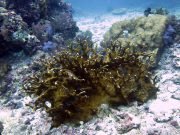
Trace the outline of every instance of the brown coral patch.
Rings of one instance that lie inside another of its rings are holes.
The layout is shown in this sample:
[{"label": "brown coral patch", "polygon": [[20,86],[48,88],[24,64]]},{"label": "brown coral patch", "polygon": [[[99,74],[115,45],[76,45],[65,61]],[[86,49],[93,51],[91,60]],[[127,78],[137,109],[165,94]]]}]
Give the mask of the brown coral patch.
[{"label": "brown coral patch", "polygon": [[[98,106],[103,103],[108,103],[112,104],[116,103],[121,104],[127,104],[132,101],[139,100],[137,101],[145,102],[148,98],[152,96],[156,90],[155,86],[151,78],[151,74],[148,70],[148,65],[146,65],[140,60],[145,57],[150,59],[151,55],[142,53],[134,52],[131,51],[127,48],[121,48],[120,45],[115,45],[118,43],[112,43],[111,47],[100,52],[93,48],[93,44],[89,43],[85,40],[80,40],[75,44],[71,44],[69,50],[56,54],[52,59],[46,60],[42,60],[40,61],[42,69],[37,73],[29,78],[25,83],[24,87],[27,92],[33,94],[37,95],[37,99],[35,102],[35,108],[45,107],[50,116],[53,118],[53,125],[57,126],[65,122],[71,122],[86,121],[90,119],[97,111]],[[46,102],[49,102],[51,106],[47,106]]]}]

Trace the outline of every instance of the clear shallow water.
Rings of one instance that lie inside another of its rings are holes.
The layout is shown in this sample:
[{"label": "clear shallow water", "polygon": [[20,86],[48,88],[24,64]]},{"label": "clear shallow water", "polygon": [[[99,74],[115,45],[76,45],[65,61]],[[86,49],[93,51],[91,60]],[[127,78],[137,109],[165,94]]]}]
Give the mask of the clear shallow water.
[{"label": "clear shallow water", "polygon": [[72,6],[76,13],[80,14],[84,15],[82,14],[90,13],[94,14],[101,13],[105,13],[109,11],[110,10],[119,8],[136,9],[136,8],[140,9],[144,9],[148,7],[154,8],[161,7],[169,9],[174,9],[178,7],[180,7],[180,0],[65,0],[68,2],[72,4]]}]

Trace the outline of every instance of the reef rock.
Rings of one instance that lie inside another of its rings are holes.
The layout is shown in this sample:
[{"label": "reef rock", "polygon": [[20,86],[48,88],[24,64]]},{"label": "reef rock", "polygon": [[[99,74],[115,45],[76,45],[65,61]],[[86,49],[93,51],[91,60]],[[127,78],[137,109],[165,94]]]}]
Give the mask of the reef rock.
[{"label": "reef rock", "polygon": [[6,87],[8,83],[5,81],[5,78],[7,74],[10,69],[10,67],[7,63],[7,62],[0,60],[0,96],[5,90],[6,92]]},{"label": "reef rock", "polygon": [[71,5],[66,3],[61,0],[35,0],[37,1],[31,0],[18,0],[14,1],[10,0],[3,0],[0,4],[0,57],[9,52],[21,51],[22,50],[27,54],[32,54],[38,49],[43,48],[39,45],[43,45],[46,41],[52,41],[53,34],[59,34],[58,40],[62,41],[67,40],[70,38],[74,38],[77,31],[78,31],[78,26],[77,28],[76,23],[73,19]]},{"label": "reef rock", "polygon": [[104,35],[104,39],[102,43],[100,44],[104,47],[108,47],[112,43],[110,42],[115,42],[121,45],[121,47],[128,47],[130,51],[134,51],[134,49],[140,53],[145,52],[152,55],[151,56],[151,57],[147,59],[142,60],[147,64],[151,63],[150,67],[153,67],[157,65],[158,60],[161,50],[162,49],[164,44],[163,40],[163,36],[167,26],[169,20],[167,16],[161,15],[152,15],[148,17],[140,17],[136,19],[121,21],[114,24],[112,26],[108,32]]},{"label": "reef rock", "polygon": [[55,32],[62,33],[66,39],[70,37],[71,38],[75,37],[75,33],[78,29],[75,22],[73,20],[72,14],[72,10],[71,5],[67,3],[62,0],[36,0],[38,1],[31,0],[25,1],[27,0],[18,0],[14,1],[10,0],[7,0],[7,9],[13,10],[14,11],[18,14],[20,14],[24,21],[30,26],[34,23],[36,24],[43,19],[43,20],[50,21],[52,24],[55,31]]},{"label": "reef rock", "polygon": [[11,51],[13,52],[21,50],[23,50],[29,53],[34,49],[34,47],[38,41],[36,37],[34,35],[30,34],[27,25],[27,23],[23,21],[22,17],[14,12],[15,11],[7,10],[6,9],[1,7],[0,10],[0,21],[1,19],[0,26],[0,56],[6,54]]},{"label": "reef rock", "polygon": [[53,19],[50,19],[50,20],[52,23],[52,25],[56,33],[60,33],[62,34],[64,39],[67,39],[75,37],[77,30],[78,32],[78,27],[77,27],[75,22],[73,20],[72,15],[68,13],[62,12],[63,13],[59,13],[55,15],[53,15]]}]

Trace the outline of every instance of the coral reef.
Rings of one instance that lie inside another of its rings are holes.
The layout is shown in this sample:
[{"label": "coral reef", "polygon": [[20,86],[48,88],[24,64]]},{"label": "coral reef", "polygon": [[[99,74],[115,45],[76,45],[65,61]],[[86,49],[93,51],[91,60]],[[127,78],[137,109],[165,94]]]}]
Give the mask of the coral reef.
[{"label": "coral reef", "polygon": [[50,41],[46,42],[45,41],[43,48],[42,48],[44,52],[50,52],[56,49],[56,44]]},{"label": "coral reef", "polygon": [[94,48],[93,43],[86,40],[82,40],[78,38],[75,42],[69,42],[69,49],[56,54],[54,57],[47,59],[41,59],[35,63],[40,63],[39,65],[41,68],[36,73],[25,80],[24,90],[29,94],[33,94],[38,97],[34,103],[34,107],[36,108],[44,107],[52,118],[53,120],[53,126],[57,126],[65,122],[71,122],[86,121],[90,119],[94,113],[96,114],[98,106],[103,103],[109,103],[113,105],[118,104],[127,104],[131,102],[136,100],[140,102],[145,102],[148,98],[153,96],[157,90],[152,79],[151,74],[148,70],[149,66],[142,63],[141,58],[144,57],[151,57],[151,54],[144,53],[140,53],[135,51],[133,52],[127,47],[122,47],[116,43],[112,43],[107,50],[105,47],[102,52],[98,52],[96,48]]},{"label": "coral reef", "polygon": [[68,38],[72,38],[75,36],[75,32],[79,29],[76,27],[76,23],[73,21],[72,16],[72,10],[71,5],[64,2],[62,1],[64,0],[36,0],[38,1],[29,0],[28,2],[24,0],[19,0],[15,1],[7,0],[7,9],[9,9],[13,10],[17,13],[20,14],[24,21],[31,26],[33,23],[37,24],[42,19],[51,22],[54,30],[59,32],[63,34],[61,35],[66,35],[63,37]]},{"label": "coral reef", "polygon": [[168,13],[169,13],[167,9],[163,8],[158,8],[156,9],[151,13],[155,14],[164,15],[168,15]]},{"label": "coral reef", "polygon": [[0,56],[7,54],[12,51],[13,52],[23,50],[27,53],[25,54],[30,54],[34,51],[35,45],[36,47],[39,41],[34,35],[29,33],[28,27],[26,22],[24,22],[20,15],[17,15],[14,11],[6,10],[6,9],[1,7],[0,10],[0,16],[1,20],[0,27],[0,42],[1,40],[0,49]]},{"label": "coral reef", "polygon": [[[106,104],[102,104],[98,109],[98,113],[93,118],[93,119],[87,122],[79,121],[80,126],[75,126],[71,124],[63,124],[57,128],[50,129],[51,123],[51,118],[47,116],[47,113],[41,108],[35,111],[24,104],[32,103],[36,98],[24,95],[25,93],[21,91],[23,82],[29,74],[32,74],[41,69],[41,67],[35,65],[31,69],[31,61],[36,61],[37,58],[43,59],[47,55],[40,50],[35,56],[27,57],[22,53],[15,53],[10,56],[13,62],[12,69],[8,74],[8,78],[12,79],[12,81],[7,83],[8,85],[6,95],[1,95],[0,106],[0,120],[4,128],[2,134],[8,135],[11,134],[75,134],[114,134],[136,135],[145,134],[166,134],[177,135],[179,132],[179,110],[180,106],[179,102],[180,98],[179,88],[180,84],[179,69],[179,62],[178,60],[180,52],[180,44],[175,43],[167,47],[166,45],[161,60],[158,64],[158,68],[153,72],[157,73],[156,81],[158,81],[156,85],[159,89],[156,99],[151,100],[143,104],[139,104],[139,102],[133,102],[126,106],[122,105],[114,107],[109,106]],[[101,18],[100,20],[96,20],[92,17],[76,20],[78,21],[82,21],[82,23],[78,25],[83,30],[88,30],[95,31],[92,37],[100,41],[105,31],[109,29],[111,24],[118,20],[122,20],[132,18],[136,18],[143,15],[141,14],[132,13],[137,15],[130,16],[126,15],[122,16],[105,16],[108,18]],[[53,36],[52,42],[58,41],[61,46],[61,34],[58,33]],[[131,36],[127,30],[123,31],[123,36]],[[177,31],[178,31],[178,24],[176,23],[171,26]],[[47,107],[52,107],[51,102],[45,102]],[[14,57],[18,54],[18,58]],[[48,55],[48,56],[52,57],[52,55]]]},{"label": "coral reef", "polygon": [[51,21],[45,20],[41,20],[36,24],[32,24],[32,31],[40,41],[42,43],[46,42],[50,39],[52,38],[53,32],[54,34],[53,28],[50,22]]},{"label": "coral reef", "polygon": [[21,16],[17,15],[15,12],[6,10],[6,9],[1,7],[0,10],[0,16],[1,20],[0,27],[0,42],[1,40],[0,49],[0,55],[7,53],[12,50],[15,51],[19,50],[25,47],[25,42],[28,42],[29,39],[27,31],[27,24],[22,20]]},{"label": "coral reef", "polygon": [[164,33],[163,37],[164,45],[169,45],[173,44],[176,32],[174,28],[173,29],[172,25],[168,25],[166,31]]},{"label": "coral reef", "polygon": [[29,1],[23,0],[18,0],[14,1],[10,0],[6,0],[6,7],[8,10],[12,10],[21,16],[26,23],[30,25],[33,23],[31,22],[37,22],[40,18],[40,11],[39,2],[41,1],[45,1],[43,0],[39,0],[36,2],[33,1],[35,0],[27,0]]},{"label": "coral reef", "polygon": [[167,9],[163,8],[157,8],[152,10],[149,6],[148,8],[144,10],[144,16],[148,17],[150,14],[155,14],[164,15],[168,15],[168,13],[169,13]]},{"label": "coral reef", "polygon": [[41,20],[39,19],[51,18],[54,13],[63,12],[71,13],[71,6],[63,1],[64,0],[39,0],[33,1],[35,0],[31,0],[25,1],[27,0],[18,0],[14,1],[10,0],[6,0],[6,7],[8,10],[12,10],[16,12],[18,14],[20,14],[23,19],[27,24],[31,25],[32,23],[36,23]]},{"label": "coral reef", "polygon": [[58,34],[62,36],[55,37],[62,41],[75,37],[75,34],[78,30],[78,28],[72,17],[72,10],[70,5],[66,3],[61,0],[36,0],[38,1],[30,0],[29,1],[23,0],[18,0],[14,1],[10,0],[5,0],[0,3],[1,7],[0,8],[0,42],[1,40],[0,49],[0,54],[1,56],[10,52],[20,51],[23,50],[27,54],[33,54],[36,50],[41,48],[45,42],[52,41],[54,34]]},{"label": "coral reef", "polygon": [[[123,21],[115,23],[111,28],[104,36],[104,41],[100,44],[105,47],[109,47],[109,45],[112,41],[116,41],[117,40],[122,47],[129,47],[132,52],[134,47],[135,47],[137,52],[144,52],[151,53],[153,57],[152,56],[150,60],[152,65],[150,66],[152,67],[156,66],[158,59],[158,57],[163,46],[163,35],[166,29],[169,20],[167,16],[159,15],[151,15],[153,16],[145,17],[140,17],[136,19],[128,20]],[[149,63],[149,61],[145,60],[144,61],[145,63]]]},{"label": "coral reef", "polygon": [[76,28],[76,23],[74,22],[71,14],[63,12],[53,16],[51,20],[50,18],[50,20],[55,31],[56,32],[61,33],[65,39],[71,38],[75,37],[75,34],[78,30],[77,26]]},{"label": "coral reef", "polygon": [[151,8],[148,8],[144,10],[144,16],[147,16],[145,17],[149,16],[150,13],[151,15]]}]

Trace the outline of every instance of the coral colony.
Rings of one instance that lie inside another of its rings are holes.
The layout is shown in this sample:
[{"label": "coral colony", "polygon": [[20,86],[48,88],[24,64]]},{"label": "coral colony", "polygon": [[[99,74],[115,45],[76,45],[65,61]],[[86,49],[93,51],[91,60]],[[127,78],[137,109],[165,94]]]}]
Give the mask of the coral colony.
[{"label": "coral colony", "polygon": [[[27,56],[32,55],[39,49],[50,57],[40,58],[28,67],[36,65],[38,69],[24,80],[23,90],[35,100],[32,107],[35,109],[41,108],[45,108],[50,117],[52,117],[53,127],[56,127],[63,123],[71,122],[76,123],[80,121],[87,121],[91,119],[93,115],[98,114],[98,108],[101,104],[105,103],[113,106],[122,104],[127,105],[134,101],[144,103],[150,98],[155,96],[157,91],[155,79],[151,70],[157,66],[158,61],[164,46],[168,47],[174,40],[179,41],[180,37],[180,22],[172,17],[167,16],[168,12],[161,8],[154,11],[149,8],[144,11],[144,15],[135,19],[121,21],[113,24],[109,31],[107,31],[102,42],[100,44],[100,48],[97,48],[95,43],[91,41],[92,34],[90,31],[80,32],[73,19],[71,6],[61,0],[40,0],[36,1],[32,0],[24,1],[26,0],[3,0],[0,4],[0,57],[8,53],[12,53],[20,51],[24,52]],[[5,78],[5,76],[9,70],[9,65],[4,61],[0,61],[0,95],[5,86],[2,82],[1,78]],[[125,10],[113,10],[114,15],[124,14]],[[63,50],[58,50],[59,46],[63,46]]]},{"label": "coral colony", "polygon": [[[46,108],[49,115],[53,118],[54,126],[57,126],[62,123],[67,122],[77,122],[81,120],[85,121],[91,118],[91,116],[97,112],[97,108],[100,104],[104,103],[117,104],[127,104],[132,101],[137,100],[141,102],[145,102],[149,97],[153,96],[157,89],[152,81],[151,74],[148,70],[149,66],[144,64],[140,59],[140,57],[146,57],[150,58],[151,54],[142,53],[136,52],[132,52],[127,48],[123,48],[115,42],[111,44],[110,48],[104,48],[102,52],[97,52],[97,50],[93,48],[93,44],[88,44],[87,40],[78,40],[77,42],[69,45],[69,49],[65,51],[58,53],[50,59],[46,60],[40,60],[43,68],[37,73],[29,78],[25,84],[24,87],[27,92],[39,96],[35,102],[35,108],[44,107]],[[50,106],[45,105],[48,101],[52,105]]]}]

